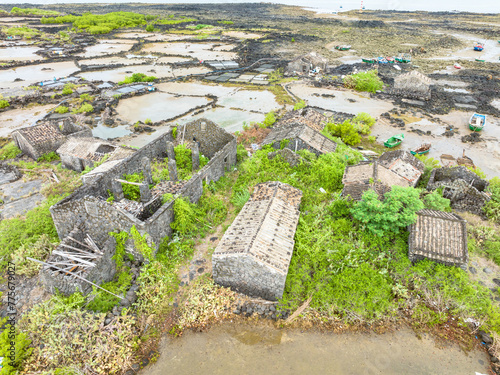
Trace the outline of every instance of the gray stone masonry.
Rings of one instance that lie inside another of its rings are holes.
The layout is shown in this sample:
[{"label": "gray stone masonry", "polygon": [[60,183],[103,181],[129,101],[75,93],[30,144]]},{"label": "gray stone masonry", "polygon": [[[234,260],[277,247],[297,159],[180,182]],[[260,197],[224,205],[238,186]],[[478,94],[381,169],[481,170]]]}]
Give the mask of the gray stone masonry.
[{"label": "gray stone masonry", "polygon": [[175,162],[175,155],[174,144],[171,142],[167,142],[167,155],[169,159],[170,160],[174,160]]},{"label": "gray stone masonry", "polygon": [[178,177],[176,163],[175,159],[171,158],[169,158],[168,163],[168,168],[170,180],[174,182],[178,181]]},{"label": "gray stone masonry", "polygon": [[213,273],[214,281],[221,285],[232,288],[248,295],[275,301],[282,297],[289,266],[294,246],[294,236],[300,213],[298,209],[302,195],[301,191],[289,185],[279,182],[267,182],[256,186],[253,195],[240,212],[230,227],[225,233],[214,252],[212,257]]},{"label": "gray stone masonry", "polygon": [[149,159],[147,157],[143,157],[145,158],[142,158],[142,170],[144,178],[144,180],[147,184],[151,184],[153,183],[151,167],[151,163]]},{"label": "gray stone masonry", "polygon": [[[187,139],[198,138],[200,143],[200,148],[210,160],[202,169],[195,174],[178,189],[174,200],[161,205],[157,197],[152,197],[146,202],[132,202],[137,206],[132,213],[126,210],[127,203],[120,199],[123,193],[115,182],[116,179],[121,179],[124,174],[132,174],[144,171],[144,160],[163,159],[167,156],[167,149],[174,149],[169,144],[173,140],[171,132],[164,134],[129,156],[122,160],[90,183],[82,186],[73,193],[50,208],[51,213],[60,239],[65,238],[78,223],[84,222],[92,236],[103,240],[107,238],[109,232],[129,231],[133,225],[142,234],[148,233],[150,239],[157,247],[165,236],[170,236],[172,231],[170,225],[174,219],[173,204],[178,197],[187,197],[193,203],[197,202],[203,193],[203,182],[208,183],[215,181],[222,177],[229,168],[236,163],[236,138],[209,120],[201,119],[185,125]],[[175,158],[169,158],[169,172],[172,181],[173,172],[170,167],[175,164]],[[115,197],[115,202],[107,202],[108,190],[112,191]],[[146,192],[144,187],[140,195],[150,193]]]},{"label": "gray stone masonry", "polygon": [[144,203],[145,203],[149,202],[152,198],[152,196],[151,192],[147,183],[143,183],[139,186],[140,192],[140,201]]},{"label": "gray stone masonry", "polygon": [[200,159],[198,143],[194,141],[191,147],[192,153],[192,170],[195,172],[199,169],[200,165]]},{"label": "gray stone masonry", "polygon": [[124,195],[122,183],[118,181],[114,180],[111,182],[112,188],[110,189],[113,195],[115,200],[120,201],[118,200],[124,199]]}]

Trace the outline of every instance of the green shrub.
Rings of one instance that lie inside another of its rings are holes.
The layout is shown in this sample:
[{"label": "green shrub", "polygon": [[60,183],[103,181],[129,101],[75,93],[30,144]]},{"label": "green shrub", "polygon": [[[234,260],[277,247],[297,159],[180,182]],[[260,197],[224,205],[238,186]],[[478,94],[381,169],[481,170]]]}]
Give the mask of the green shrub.
[{"label": "green shrub", "polygon": [[29,28],[30,27],[19,26],[21,27],[13,27],[6,30],[6,34],[12,36],[19,36],[23,38],[30,39],[38,35],[40,35],[40,33],[38,30]]},{"label": "green shrub", "polygon": [[491,199],[485,205],[483,209],[488,218],[500,224],[500,178],[495,177],[489,181],[489,185],[487,190],[491,195]]},{"label": "green shrub", "polygon": [[[26,333],[20,332],[17,327],[10,324],[6,324],[0,336],[0,356],[3,360],[0,370],[0,374],[17,374],[22,368],[23,361],[30,356],[33,350],[30,346],[31,342]],[[0,319],[0,326],[3,326],[7,322],[7,318]],[[13,351],[14,355],[10,357]]]},{"label": "green shrub", "polygon": [[54,111],[59,114],[69,113],[67,112],[69,112],[69,108],[65,106],[58,106]]},{"label": "green shrub", "polygon": [[3,99],[0,99],[0,109],[2,109],[6,108],[10,106],[10,104],[7,100]]},{"label": "green shrub", "polygon": [[418,190],[411,187],[406,188],[395,185],[390,192],[386,192],[384,201],[380,201],[376,192],[370,189],[364,193],[361,201],[356,203],[351,211],[353,217],[365,225],[368,230],[377,235],[382,236],[386,233],[400,230],[415,222],[416,218],[416,212],[425,207],[419,197]]},{"label": "green shrub", "polygon": [[80,108],[76,109],[75,109],[71,112],[75,114],[82,113],[90,113],[94,111],[94,110],[93,106],[89,103],[83,103]]},{"label": "green shrub", "polygon": [[150,261],[153,259],[153,255],[155,251],[155,247],[154,243],[148,244],[148,234],[141,235],[134,225],[131,229],[130,233],[134,243],[134,247],[146,260]]},{"label": "green shrub", "polygon": [[146,74],[140,73],[135,73],[131,75],[133,76],[126,76],[124,80],[125,81],[118,82],[119,85],[134,83],[141,82],[152,82],[157,78],[154,76],[147,76]]},{"label": "green shrub", "polygon": [[377,91],[382,89],[384,85],[382,81],[378,76],[377,70],[370,70],[372,71],[362,72],[346,76],[344,79],[344,83],[345,87],[359,91],[365,91],[374,93]]},{"label": "green shrub", "polygon": [[73,93],[73,91],[71,87],[67,85],[65,85],[62,91],[62,94],[65,95],[69,95]]},{"label": "green shrub", "polygon": [[244,160],[248,158],[248,152],[242,144],[238,144],[240,145],[237,145],[237,162],[240,163],[244,161]]},{"label": "green shrub", "polygon": [[0,160],[12,159],[16,157],[21,154],[22,154],[22,151],[16,146],[14,142],[10,142],[0,149]]},{"label": "green shrub", "polygon": [[[100,289],[93,287],[93,292],[89,295],[90,301],[87,306],[88,309],[97,312],[106,313],[112,310],[114,306],[119,303],[119,299]],[[102,284],[101,287],[117,295],[125,294],[132,284],[132,275],[127,268],[120,272],[116,273],[112,281]]]},{"label": "green shrub", "polygon": [[270,113],[266,114],[264,121],[260,124],[259,125],[260,128],[267,128],[273,125],[276,121],[275,113],[273,112],[268,112]]},{"label": "green shrub", "polygon": [[154,30],[154,25],[152,24],[148,24],[146,27],[146,31],[149,32],[153,32]]},{"label": "green shrub", "polygon": [[195,232],[197,228],[196,222],[198,221],[197,216],[195,205],[189,202],[184,198],[177,198],[174,204],[174,221],[170,224],[171,228],[177,232],[181,235],[185,235],[190,234]]},{"label": "green shrub", "polygon": [[354,126],[358,132],[365,135],[370,134],[370,128],[375,124],[376,120],[376,119],[372,117],[368,114],[363,112],[361,112],[352,119],[351,121]]},{"label": "green shrub", "polygon": [[48,153],[43,155],[37,159],[37,162],[51,162],[56,160],[60,160],[60,157],[56,152],[52,151]]},{"label": "green shrub", "polygon": [[238,192],[232,197],[231,202],[235,207],[236,211],[240,211],[248,200],[249,200],[250,196],[250,194],[247,189],[242,191]]},{"label": "green shrub", "polygon": [[438,168],[441,166],[439,161],[433,158],[425,156],[426,155],[417,155],[419,154],[415,155],[418,159],[424,163],[424,171],[418,183],[417,187],[420,188],[426,188],[427,185],[430,178],[431,173],[433,169]]},{"label": "green shrub", "polygon": [[429,194],[425,195],[423,199],[423,202],[426,209],[437,210],[442,211],[451,212],[450,201],[442,196],[442,192],[438,189]]},{"label": "green shrub", "polygon": [[185,144],[180,144],[174,147],[176,163],[179,175],[179,178],[183,180],[190,176],[192,172],[192,150],[188,148]]},{"label": "green shrub", "polygon": [[293,106],[293,110],[298,110],[302,109],[306,107],[306,104],[304,100],[300,100],[299,102],[295,103],[294,108]]},{"label": "green shrub", "polygon": [[[140,186],[124,183],[122,183],[122,187],[125,198],[131,200],[136,201],[140,201]],[[127,181],[136,183],[140,183],[144,181],[144,176],[142,171],[139,173],[124,175],[123,179]]]},{"label": "green shrub", "polygon": [[172,136],[174,140],[177,139],[177,133],[178,129],[177,126],[173,128],[172,131]]},{"label": "green shrub", "polygon": [[354,145],[358,144],[361,140],[361,136],[360,136],[356,127],[349,120],[345,120],[342,124],[328,123],[323,131],[331,135],[336,137],[340,137],[342,141],[349,145]]},{"label": "green shrub", "polygon": [[146,119],[144,123],[148,125],[151,125],[152,124],[152,120],[148,118],[149,119]]},{"label": "green shrub", "polygon": [[41,16],[56,15],[60,14],[59,12],[55,11],[38,9],[36,8],[23,8],[13,7],[10,12],[11,14],[16,15],[34,15]]}]

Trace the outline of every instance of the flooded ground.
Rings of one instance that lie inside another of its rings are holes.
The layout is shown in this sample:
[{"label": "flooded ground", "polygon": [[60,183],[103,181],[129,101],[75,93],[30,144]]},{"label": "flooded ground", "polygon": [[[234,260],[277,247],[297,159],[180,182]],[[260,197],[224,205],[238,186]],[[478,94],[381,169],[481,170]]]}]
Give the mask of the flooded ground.
[{"label": "flooded ground", "polygon": [[126,76],[130,76],[135,73],[141,73],[145,74],[149,76],[154,76],[158,78],[162,78],[173,77],[172,71],[171,67],[158,65],[159,66],[147,65],[137,65],[133,66],[130,66],[118,68],[110,70],[95,71],[85,72],[79,75],[87,80],[104,81],[109,81],[117,83],[124,80]]},{"label": "flooded ground", "polygon": [[200,373],[215,374],[317,374],[358,375],[362,374],[407,375],[435,374],[446,375],[472,375],[477,372],[486,374],[488,370],[488,357],[485,352],[476,351],[466,354],[456,345],[448,344],[444,347],[438,347],[433,339],[425,335],[420,340],[409,328],[381,335],[373,334],[339,334],[308,332],[301,332],[297,330],[278,330],[270,325],[260,325],[225,323],[202,333],[187,332],[180,338],[167,337],[162,344],[159,360],[141,372],[145,375],[176,374],[176,375]]},{"label": "flooded ground", "polygon": [[56,106],[53,105],[46,105],[42,106],[34,106],[30,108],[26,109],[18,109],[10,110],[6,112],[1,114],[0,119],[0,137],[6,137],[13,131],[19,128],[28,126],[33,124],[39,119],[48,113],[52,109]]},{"label": "flooded ground", "polygon": [[27,61],[34,60],[42,60],[43,57],[35,54],[36,50],[37,51],[41,49],[38,47],[24,47],[17,46],[13,47],[0,48],[0,61],[7,61],[14,60],[18,61],[29,60]]},{"label": "flooded ground", "polygon": [[[5,70],[0,70],[0,89],[13,88],[25,86],[29,86],[35,83],[56,78],[61,78],[66,77],[80,69],[71,61],[66,62],[50,63],[14,68]],[[19,79],[22,81],[13,81]]]},{"label": "flooded ground", "polygon": [[237,58],[237,53],[227,51],[232,50],[236,45],[219,45],[208,43],[149,43],[144,46],[142,50],[144,52],[153,53],[151,52],[160,53],[164,53],[170,55],[177,55],[194,57],[201,60],[213,60],[217,59],[222,60],[232,60]]},{"label": "flooded ground", "polygon": [[134,42],[133,40],[123,39],[111,39],[107,40],[101,40],[96,44],[92,46],[86,48],[86,51],[76,55],[89,58],[87,57],[93,57],[106,55],[118,53],[130,50]]}]

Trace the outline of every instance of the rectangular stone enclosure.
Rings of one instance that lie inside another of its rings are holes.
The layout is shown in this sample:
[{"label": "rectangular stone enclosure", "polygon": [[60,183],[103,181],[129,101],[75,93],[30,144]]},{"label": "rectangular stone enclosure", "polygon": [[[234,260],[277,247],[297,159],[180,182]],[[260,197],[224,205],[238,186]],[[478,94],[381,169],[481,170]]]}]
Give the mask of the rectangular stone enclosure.
[{"label": "rectangular stone enclosure", "polygon": [[300,213],[299,208],[302,195],[301,191],[287,184],[279,182],[267,182],[256,186],[253,194],[222,238],[214,252],[212,257],[214,281],[219,284],[233,289],[248,295],[274,301],[282,297],[289,266],[294,246],[294,237]]}]

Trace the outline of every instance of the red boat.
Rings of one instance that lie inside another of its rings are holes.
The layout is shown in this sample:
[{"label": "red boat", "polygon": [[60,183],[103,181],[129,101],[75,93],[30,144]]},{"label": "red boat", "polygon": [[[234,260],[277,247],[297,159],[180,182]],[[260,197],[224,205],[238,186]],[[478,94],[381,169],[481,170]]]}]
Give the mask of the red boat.
[{"label": "red boat", "polygon": [[394,63],[395,61],[394,57],[386,57],[387,62],[390,63]]},{"label": "red boat", "polygon": [[474,51],[483,51],[484,47],[484,44],[476,42],[475,44],[474,42]]},{"label": "red boat", "polygon": [[457,63],[455,63],[454,66],[456,69],[461,69],[461,65]]}]

